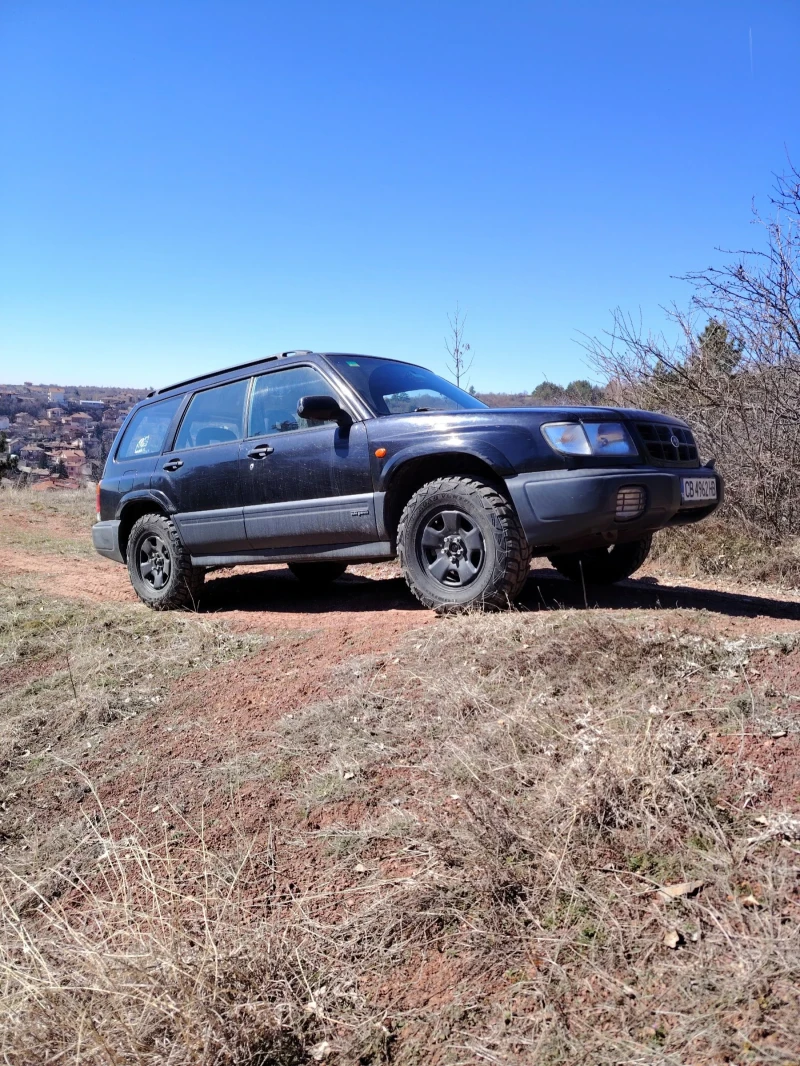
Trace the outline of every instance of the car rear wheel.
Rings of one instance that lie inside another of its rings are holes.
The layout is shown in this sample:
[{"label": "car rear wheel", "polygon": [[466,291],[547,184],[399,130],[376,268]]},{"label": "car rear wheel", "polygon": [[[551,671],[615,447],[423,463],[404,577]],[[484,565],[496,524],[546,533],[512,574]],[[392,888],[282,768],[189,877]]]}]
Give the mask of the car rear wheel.
[{"label": "car rear wheel", "polygon": [[328,584],[343,575],[347,568],[347,564],[336,562],[312,562],[308,563],[289,563],[289,569],[298,581],[306,585]]},{"label": "car rear wheel", "polygon": [[508,500],[491,485],[473,478],[453,476],[434,480],[421,487],[407,503],[400,520],[397,536],[398,555],[405,578],[413,594],[427,607],[445,611],[460,611],[471,607],[492,608],[509,606],[519,594],[529,574],[530,551],[516,513]]},{"label": "car rear wheel", "polygon": [[584,582],[588,585],[601,585],[612,584],[629,577],[644,564],[652,545],[652,535],[649,534],[640,539],[599,549],[551,556],[548,560],[563,576],[576,583]]},{"label": "car rear wheel", "polygon": [[154,610],[185,609],[196,609],[205,574],[204,569],[192,566],[189,554],[181,541],[176,525],[171,519],[159,514],[147,514],[136,521],[131,530],[127,545],[127,564],[132,585],[140,599]]}]

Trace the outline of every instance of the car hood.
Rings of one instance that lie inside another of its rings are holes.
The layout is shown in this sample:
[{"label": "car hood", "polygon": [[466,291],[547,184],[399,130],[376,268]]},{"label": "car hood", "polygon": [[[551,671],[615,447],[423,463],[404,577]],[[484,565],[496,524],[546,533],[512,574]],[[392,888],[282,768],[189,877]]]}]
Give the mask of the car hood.
[{"label": "car hood", "polygon": [[685,421],[678,417],[656,412],[625,408],[580,406],[479,408],[452,410],[424,411],[386,416],[383,417],[421,420],[445,416],[449,419],[459,419],[472,423],[508,418],[515,420],[522,418],[533,418],[536,422],[571,421],[583,419],[592,421],[603,420],[650,422],[686,426]]}]

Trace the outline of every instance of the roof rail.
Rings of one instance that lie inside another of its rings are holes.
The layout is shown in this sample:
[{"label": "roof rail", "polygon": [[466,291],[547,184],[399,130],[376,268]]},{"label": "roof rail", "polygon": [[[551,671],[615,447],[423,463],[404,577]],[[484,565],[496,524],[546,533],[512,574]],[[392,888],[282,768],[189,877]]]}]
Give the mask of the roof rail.
[{"label": "roof rail", "polygon": [[157,395],[213,377],[219,374],[226,373],[286,357],[296,355],[302,355],[313,354],[311,349],[296,349],[279,352],[240,364],[228,367],[212,372],[208,372],[161,388],[148,393],[148,398],[152,396]]}]

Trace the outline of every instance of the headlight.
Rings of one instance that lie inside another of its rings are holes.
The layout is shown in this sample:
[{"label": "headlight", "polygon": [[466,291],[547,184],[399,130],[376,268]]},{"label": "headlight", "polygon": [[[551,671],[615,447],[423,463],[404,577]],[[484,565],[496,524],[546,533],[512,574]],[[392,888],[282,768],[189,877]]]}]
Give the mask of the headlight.
[{"label": "headlight", "polygon": [[583,426],[579,423],[551,423],[542,425],[541,430],[547,441],[555,450],[567,455],[591,455],[591,448]]},{"label": "headlight", "polygon": [[623,423],[586,423],[584,428],[589,440],[593,455],[637,456],[637,450]]},{"label": "headlight", "polygon": [[628,456],[637,456],[637,450],[623,423],[562,423],[543,424],[541,428],[544,437],[555,450],[565,455]]}]

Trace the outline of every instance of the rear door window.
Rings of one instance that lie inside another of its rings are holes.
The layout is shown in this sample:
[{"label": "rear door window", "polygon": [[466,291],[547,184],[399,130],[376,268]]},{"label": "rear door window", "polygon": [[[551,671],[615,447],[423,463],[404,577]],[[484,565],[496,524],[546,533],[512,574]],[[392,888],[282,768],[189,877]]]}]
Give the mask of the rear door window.
[{"label": "rear door window", "polygon": [[242,440],[242,435],[245,401],[250,378],[198,392],[191,400],[180,426],[174,450],[198,447]]},{"label": "rear door window", "polygon": [[179,395],[144,406],[134,415],[126,429],[116,455],[117,460],[129,460],[157,455],[162,451],[167,433],[174,417],[184,397]]}]

